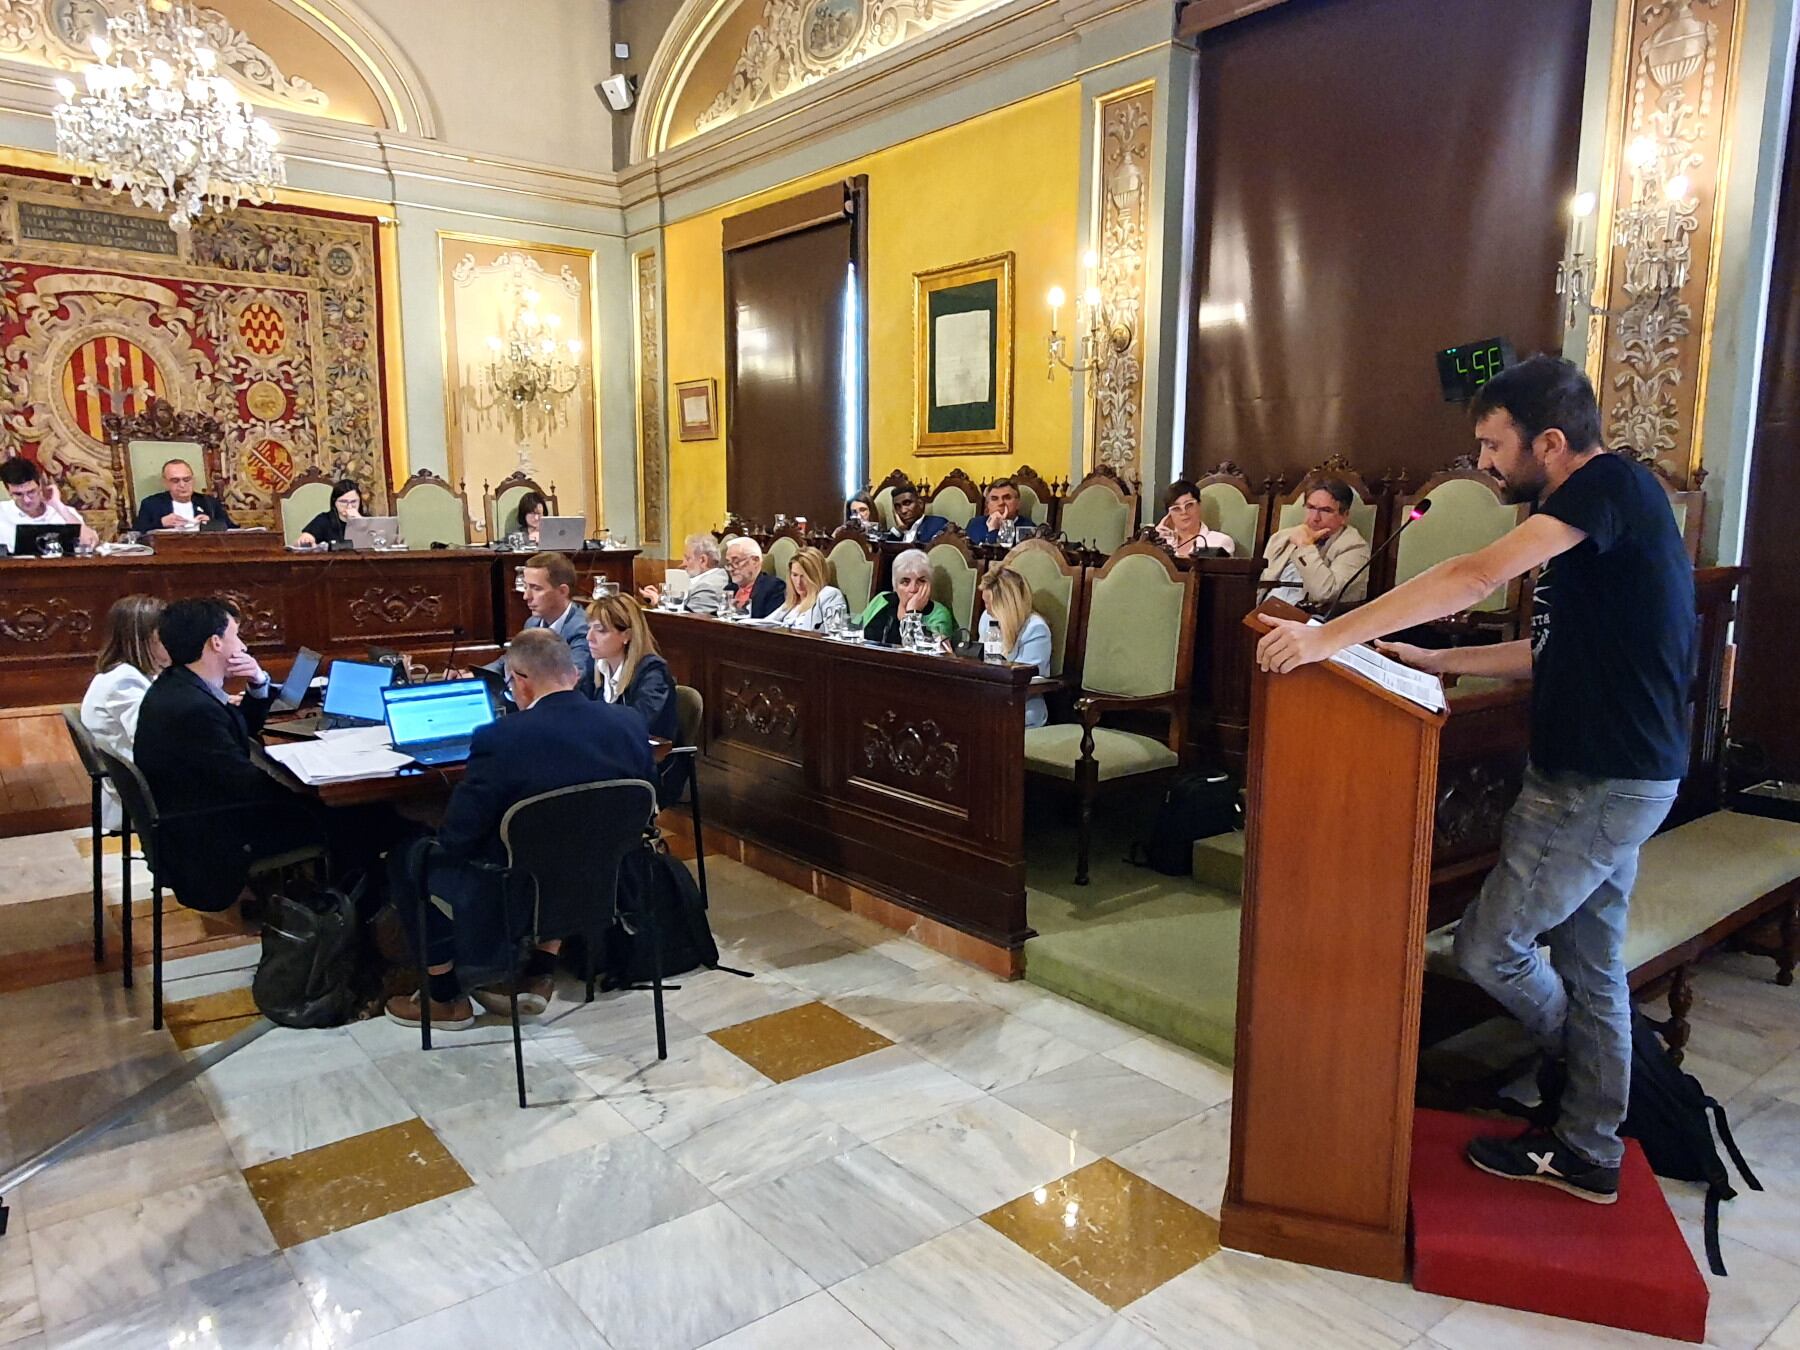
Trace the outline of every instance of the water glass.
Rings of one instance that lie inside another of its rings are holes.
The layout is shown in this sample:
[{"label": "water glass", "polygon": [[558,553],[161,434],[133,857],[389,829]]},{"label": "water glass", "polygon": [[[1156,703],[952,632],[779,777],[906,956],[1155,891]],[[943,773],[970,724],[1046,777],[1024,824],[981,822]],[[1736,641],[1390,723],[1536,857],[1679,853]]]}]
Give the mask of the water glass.
[{"label": "water glass", "polygon": [[523,551],[526,544],[526,535],[518,530],[508,534],[506,542],[509,551]]},{"label": "water glass", "polygon": [[389,541],[385,533],[377,531],[371,535],[371,545],[374,550],[381,550],[386,549],[389,545]]},{"label": "water glass", "polygon": [[53,535],[47,535],[40,540],[39,547],[39,555],[44,558],[61,558],[64,552],[60,538]]},{"label": "water glass", "polygon": [[1018,542],[1018,527],[1014,520],[1008,519],[1001,524],[998,531],[998,542],[1003,547],[1010,548]]},{"label": "water glass", "polygon": [[522,596],[525,594],[525,581],[524,574],[525,568],[522,566],[516,566],[514,572],[514,588],[516,593]]}]

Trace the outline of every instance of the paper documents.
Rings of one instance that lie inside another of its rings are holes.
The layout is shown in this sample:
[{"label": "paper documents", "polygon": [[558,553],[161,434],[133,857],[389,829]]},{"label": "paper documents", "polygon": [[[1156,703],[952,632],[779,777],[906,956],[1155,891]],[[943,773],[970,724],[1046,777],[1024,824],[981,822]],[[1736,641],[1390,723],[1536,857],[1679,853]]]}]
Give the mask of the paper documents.
[{"label": "paper documents", "polygon": [[392,750],[385,725],[323,731],[316,740],[280,744],[267,747],[266,753],[303,782],[311,786],[389,776],[412,763],[411,757]]},{"label": "paper documents", "polygon": [[1442,683],[1438,676],[1413,669],[1381,654],[1372,647],[1358,645],[1343,649],[1330,658],[1332,662],[1366,677],[1389,691],[1432,711],[1444,711],[1447,705]]}]

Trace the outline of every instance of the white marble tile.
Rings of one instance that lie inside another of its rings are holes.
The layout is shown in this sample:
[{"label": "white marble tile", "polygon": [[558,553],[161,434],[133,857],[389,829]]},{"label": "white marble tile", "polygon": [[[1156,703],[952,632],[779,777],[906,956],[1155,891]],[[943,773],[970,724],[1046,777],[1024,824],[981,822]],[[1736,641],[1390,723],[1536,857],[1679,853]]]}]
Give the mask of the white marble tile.
[{"label": "white marble tile", "polygon": [[368,1350],[493,1350],[524,1341],[560,1350],[611,1350],[604,1338],[548,1272],[541,1272],[492,1290],[375,1337],[364,1343]]},{"label": "white marble tile", "polygon": [[477,1182],[554,1159],[581,1149],[637,1133],[633,1126],[598,1097],[562,1102],[532,1097],[530,1106],[521,1111],[514,1096],[486,1099],[432,1114],[426,1119],[436,1135]]},{"label": "white marble tile", "polygon": [[975,1221],[853,1277],[831,1290],[834,1296],[883,1339],[895,1347],[957,1347],[961,1350],[1051,1350],[1106,1317],[1106,1307],[987,1225]]},{"label": "white marble tile", "polygon": [[241,1174],[203,1181],[146,1199],[32,1230],[29,1235],[42,1315],[46,1326],[54,1326],[151,1298],[161,1291],[274,1251],[275,1243]]},{"label": "white marble tile", "polygon": [[1091,1051],[1103,1053],[1140,1038],[1143,1032],[1072,1000],[1046,993],[1042,998],[1032,1001],[1017,1009],[1017,1015]]},{"label": "white marble tile", "polygon": [[810,1296],[709,1343],[706,1350],[887,1350],[886,1344],[826,1291]]},{"label": "white marble tile", "polygon": [[[591,1006],[577,1002],[555,1005],[548,1016],[529,1031],[534,1041],[573,1071],[588,1068],[603,1060],[655,1047],[655,1029],[649,997],[636,991],[616,991],[598,997]],[[694,1038],[703,1032],[673,1012],[673,999],[679,995],[670,995],[665,1007],[665,1034],[670,1044]],[[683,995],[688,977],[683,977]]]},{"label": "white marble tile", "polygon": [[707,971],[692,977],[682,976],[682,989],[667,998],[666,1010],[704,1033],[779,1012],[814,1000],[812,994],[774,975],[761,974],[749,979],[723,971]]},{"label": "white marble tile", "polygon": [[27,1337],[34,1337],[42,1327],[30,1246],[23,1229],[0,1241],[0,1346],[11,1346]]},{"label": "white marble tile", "polygon": [[1204,1108],[1192,1098],[1105,1057],[1096,1054],[993,1095],[1053,1129],[1102,1154],[1112,1154],[1202,1112]]},{"label": "white marble tile", "polygon": [[791,907],[748,916],[720,915],[713,919],[714,936],[721,948],[763,962],[775,961],[786,953],[798,951],[836,940],[836,934]]},{"label": "white marble tile", "polygon": [[992,1015],[995,1009],[965,990],[946,983],[921,983],[911,980],[902,980],[845,995],[828,997],[824,1001],[832,1007],[897,1042],[910,1045],[967,1019]]},{"label": "white marble tile", "polygon": [[341,1345],[364,1340],[541,1270],[539,1262],[486,1196],[471,1188],[296,1245],[285,1254],[320,1325]]},{"label": "white marble tile", "polygon": [[983,1095],[978,1087],[940,1067],[922,1059],[904,1046],[894,1045],[790,1081],[786,1089],[829,1118],[849,1128],[862,1139],[872,1141]]},{"label": "white marble tile", "polygon": [[743,1218],[822,1286],[829,1286],[967,1222],[973,1214],[877,1150],[866,1147],[814,1165],[733,1196],[728,1203]]},{"label": "white marble tile", "polygon": [[[429,1115],[488,1099],[503,1098],[517,1103],[515,1051],[509,1041],[503,1044],[454,1045],[423,1052],[415,1046],[410,1053],[381,1057],[375,1065],[405,1100],[419,1115]],[[553,1055],[532,1040],[522,1043],[528,1101],[539,1103],[573,1102],[591,1099],[595,1093]]]},{"label": "white marble tile", "polygon": [[1651,1347],[1670,1347],[1689,1343],[1614,1328],[1466,1301],[1441,1321],[1429,1333],[1431,1341],[1447,1350],[1647,1350]]},{"label": "white marble tile", "polygon": [[1460,1305],[1458,1300],[1417,1290],[1407,1283],[1371,1278],[1325,1268],[1314,1268],[1317,1275],[1347,1293],[1421,1335],[1427,1333]]},{"label": "white marble tile", "polygon": [[710,853],[707,859],[710,912],[714,923],[775,912],[814,902],[808,893],[735,860]]},{"label": "white marble tile", "polygon": [[[349,1034],[374,1061],[404,1053],[422,1054],[419,1029],[394,1022],[383,1015],[348,1024]],[[442,1049],[486,1045],[505,1045],[510,1051],[511,1031],[509,1018],[480,1014],[475,1025],[466,1030],[454,1032],[433,1028],[433,1054]]]},{"label": "white marble tile", "polygon": [[1777,1098],[1733,1122],[1732,1130],[1737,1144],[1754,1170],[1760,1167],[1783,1171],[1800,1171],[1800,1103]]},{"label": "white marble tile", "polygon": [[849,941],[827,934],[827,941],[782,954],[773,964],[784,979],[819,996],[842,995],[907,977],[911,973],[908,967],[875,951],[862,948]]},{"label": "white marble tile", "polygon": [[[1759,1078],[1754,1081],[1754,1089],[1763,1096],[1778,1097],[1800,1105],[1800,1054],[1791,1054]],[[1795,1000],[1800,1005],[1800,997]]]},{"label": "white marble tile", "polygon": [[929,1032],[909,1038],[905,1043],[918,1054],[988,1092],[1008,1087],[1081,1060],[1089,1053],[1079,1045],[1020,1018],[982,1004],[970,1015],[949,1021]]},{"label": "white marble tile", "polygon": [[634,1134],[510,1173],[480,1187],[545,1266],[552,1266],[712,1204],[714,1199],[704,1186],[641,1135]]},{"label": "white marble tile", "polygon": [[[1760,1192],[1747,1188],[1721,1148],[1720,1153],[1737,1193],[1735,1199],[1721,1204],[1719,1223],[1722,1235],[1800,1267],[1800,1172],[1768,1169],[1753,1162],[1752,1169],[1765,1188]],[[1661,1179],[1659,1183],[1670,1208],[1685,1229],[1697,1229],[1703,1224],[1706,1188],[1700,1184]]]},{"label": "white marble tile", "polygon": [[374,1064],[367,1064],[329,1072],[250,1093],[222,1095],[207,1088],[215,1113],[240,1164],[245,1167],[294,1154],[412,1118],[415,1112]]},{"label": "white marble tile", "polygon": [[779,1087],[770,1087],[723,1103],[692,1118],[662,1145],[674,1160],[722,1197],[755,1187],[812,1163],[857,1148],[862,1142],[853,1132],[820,1114],[802,1100]]},{"label": "white marble tile", "polygon": [[189,1282],[161,1289],[120,1308],[51,1329],[43,1342],[47,1350],[201,1350],[328,1350],[332,1343],[313,1316],[287,1265],[277,1256],[263,1256]]},{"label": "white marble tile", "polygon": [[1223,1104],[1196,1118],[1189,1119],[1114,1154],[1115,1160],[1131,1171],[1217,1219],[1219,1214],[1229,1166],[1230,1134],[1230,1103]]},{"label": "white marble tile", "polygon": [[1004,1103],[987,1097],[964,1105],[880,1140],[875,1147],[977,1216],[1096,1160],[1095,1154]]},{"label": "white marble tile", "polygon": [[1064,1342],[1057,1350],[1169,1350],[1163,1343],[1122,1316],[1114,1315]]},{"label": "white marble tile", "polygon": [[608,1058],[581,1070],[579,1076],[599,1093],[600,1098],[659,1145],[687,1136],[693,1123],[721,1104],[769,1085],[766,1077],[710,1039],[701,1037],[670,1045],[668,1060],[658,1060],[653,1046],[631,1054]]},{"label": "white marble tile", "polygon": [[1795,1309],[1770,1336],[1764,1344],[1764,1350],[1800,1350],[1800,1309]]},{"label": "white marble tile", "polygon": [[724,1205],[713,1205],[594,1251],[555,1268],[556,1279],[613,1345],[638,1350],[691,1350],[818,1291],[816,1284]]},{"label": "white marble tile", "polygon": [[1702,1227],[1684,1222],[1681,1228],[1710,1291],[1706,1343],[1727,1350],[1755,1350],[1800,1303],[1800,1268],[1739,1242],[1727,1231],[1721,1231],[1720,1250],[1729,1276],[1715,1277],[1707,1267]]},{"label": "white marble tile", "polygon": [[1195,1099],[1206,1109],[1228,1100],[1233,1086],[1230,1071],[1203,1057],[1173,1046],[1153,1036],[1145,1036],[1104,1052],[1108,1057]]},{"label": "white marble tile", "polygon": [[228,1098],[315,1079],[324,1073],[370,1065],[372,1060],[351,1034],[349,1026],[312,1030],[301,1030],[277,1026],[206,1070],[197,1081],[214,1096]]},{"label": "white marble tile", "polygon": [[1224,1250],[1178,1276],[1123,1310],[1131,1322],[1172,1346],[1187,1344],[1194,1328],[1205,1327],[1208,1347],[1253,1347],[1283,1345],[1327,1345],[1344,1350],[1387,1350],[1408,1345],[1417,1337],[1414,1330],[1333,1285],[1307,1267]]}]

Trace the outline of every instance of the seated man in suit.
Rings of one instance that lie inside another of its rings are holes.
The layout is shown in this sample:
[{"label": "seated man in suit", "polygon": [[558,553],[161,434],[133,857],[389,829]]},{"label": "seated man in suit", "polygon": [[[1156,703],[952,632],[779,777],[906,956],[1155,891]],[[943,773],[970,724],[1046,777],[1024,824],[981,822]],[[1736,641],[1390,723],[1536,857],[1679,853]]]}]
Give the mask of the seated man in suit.
[{"label": "seated man in suit", "polygon": [[1264,550],[1266,564],[1262,580],[1270,595],[1293,604],[1331,605],[1353,577],[1356,582],[1342,598],[1346,605],[1366,598],[1367,574],[1361,571],[1370,558],[1370,545],[1348,521],[1354,498],[1353,490],[1340,479],[1324,479],[1316,482],[1306,496],[1305,515],[1301,523],[1272,535]]},{"label": "seated man in suit", "polygon": [[[568,647],[554,633],[527,629],[511,642],[504,661],[521,712],[476,731],[464,775],[451,796],[432,853],[428,839],[394,853],[390,874],[397,908],[417,950],[420,887],[428,886],[424,933],[432,1023],[450,1031],[471,1026],[475,1015],[466,987],[491,1011],[507,1012],[507,996],[480,988],[510,976],[515,948],[531,919],[524,906],[505,907],[495,876],[461,864],[507,862],[498,827],[507,810],[524,799],[560,788],[615,779],[656,780],[648,729],[642,715],[623,703],[588,700],[576,690],[580,676]],[[543,942],[529,959],[519,997],[521,1015],[541,1015],[551,996],[559,938]],[[414,1027],[421,1021],[421,993],[390,997],[385,1009],[390,1020]]]},{"label": "seated man in suit", "polygon": [[86,523],[81,514],[61,501],[56,486],[49,484],[38,462],[19,455],[0,463],[0,483],[4,483],[8,495],[6,501],[0,501],[0,546],[16,553],[16,530],[19,525],[75,524],[81,527],[80,542],[92,548],[98,541],[98,535]]},{"label": "seated man in suit", "polygon": [[592,657],[587,644],[588,619],[584,608],[572,601],[572,591],[577,579],[574,567],[567,555],[557,552],[540,552],[530,558],[523,569],[524,597],[531,616],[525,622],[525,629],[547,628],[565,640],[582,676],[592,671]]},{"label": "seated man in suit", "polygon": [[766,617],[782,606],[785,600],[785,587],[782,580],[763,570],[764,553],[757,541],[747,536],[734,536],[724,546],[724,560],[731,584],[727,599],[729,609],[760,619]]},{"label": "seated man in suit", "polygon": [[[688,587],[680,607],[689,613],[715,615],[722,613],[726,606],[731,577],[724,566],[718,541],[709,533],[695,533],[684,541],[683,567],[689,578]],[[651,585],[640,588],[640,596],[647,605],[654,606],[660,603],[663,588]]]},{"label": "seated man in suit", "polygon": [[950,524],[947,518],[937,515],[927,515],[925,505],[916,488],[911,483],[902,483],[895,488],[891,499],[897,523],[895,537],[902,542],[925,545]]},{"label": "seated man in suit", "polygon": [[162,529],[195,529],[209,523],[222,524],[226,529],[237,528],[218,498],[195,492],[195,476],[191,465],[183,459],[172,459],[163,464],[162,475],[165,491],[149,495],[140,503],[133,528],[139,535]]},{"label": "seated man in suit", "polygon": [[968,538],[972,544],[999,544],[1003,542],[1002,531],[1009,529],[1014,532],[1014,541],[1034,533],[1037,527],[1030,519],[1020,515],[1021,499],[1017,486],[1012,479],[1003,477],[993,481],[986,490],[985,503],[986,515],[972,521],[968,530]]}]

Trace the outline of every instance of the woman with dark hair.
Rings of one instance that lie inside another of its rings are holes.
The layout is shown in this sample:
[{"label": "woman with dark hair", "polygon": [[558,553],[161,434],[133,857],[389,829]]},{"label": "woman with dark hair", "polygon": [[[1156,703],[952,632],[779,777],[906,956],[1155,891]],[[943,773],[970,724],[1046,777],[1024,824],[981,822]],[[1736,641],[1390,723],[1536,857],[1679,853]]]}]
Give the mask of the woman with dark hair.
[{"label": "woman with dark hair", "polygon": [[1235,540],[1224,532],[1210,529],[1204,524],[1200,492],[1192,482],[1184,479],[1173,482],[1165,493],[1165,515],[1156,527],[1159,536],[1172,550],[1177,558],[1191,557],[1204,551],[1218,549],[1228,556],[1234,555],[1236,547]]},{"label": "woman with dark hair", "polygon": [[360,491],[355,481],[345,478],[333,484],[328,508],[314,517],[296,539],[296,546],[305,547],[341,542],[346,538],[346,522],[362,516]]},{"label": "woman with dark hair", "polygon": [[[101,749],[131,763],[140,707],[153,681],[170,663],[157,632],[165,602],[147,594],[130,594],[114,601],[103,622],[102,649],[97,661],[97,673],[86,690],[80,707],[80,720]],[[119,830],[122,820],[120,804],[112,785],[106,784],[102,804],[102,823],[107,832]]]},{"label": "woman with dark hair", "polygon": [[846,523],[857,526],[867,532],[872,533],[880,529],[881,523],[877,510],[868,493],[858,492],[849,498],[846,504]]},{"label": "woman with dark hair", "polygon": [[528,491],[519,498],[515,514],[513,530],[524,534],[529,545],[535,547],[539,544],[541,522],[549,509],[547,500],[543,494],[535,491]]}]

